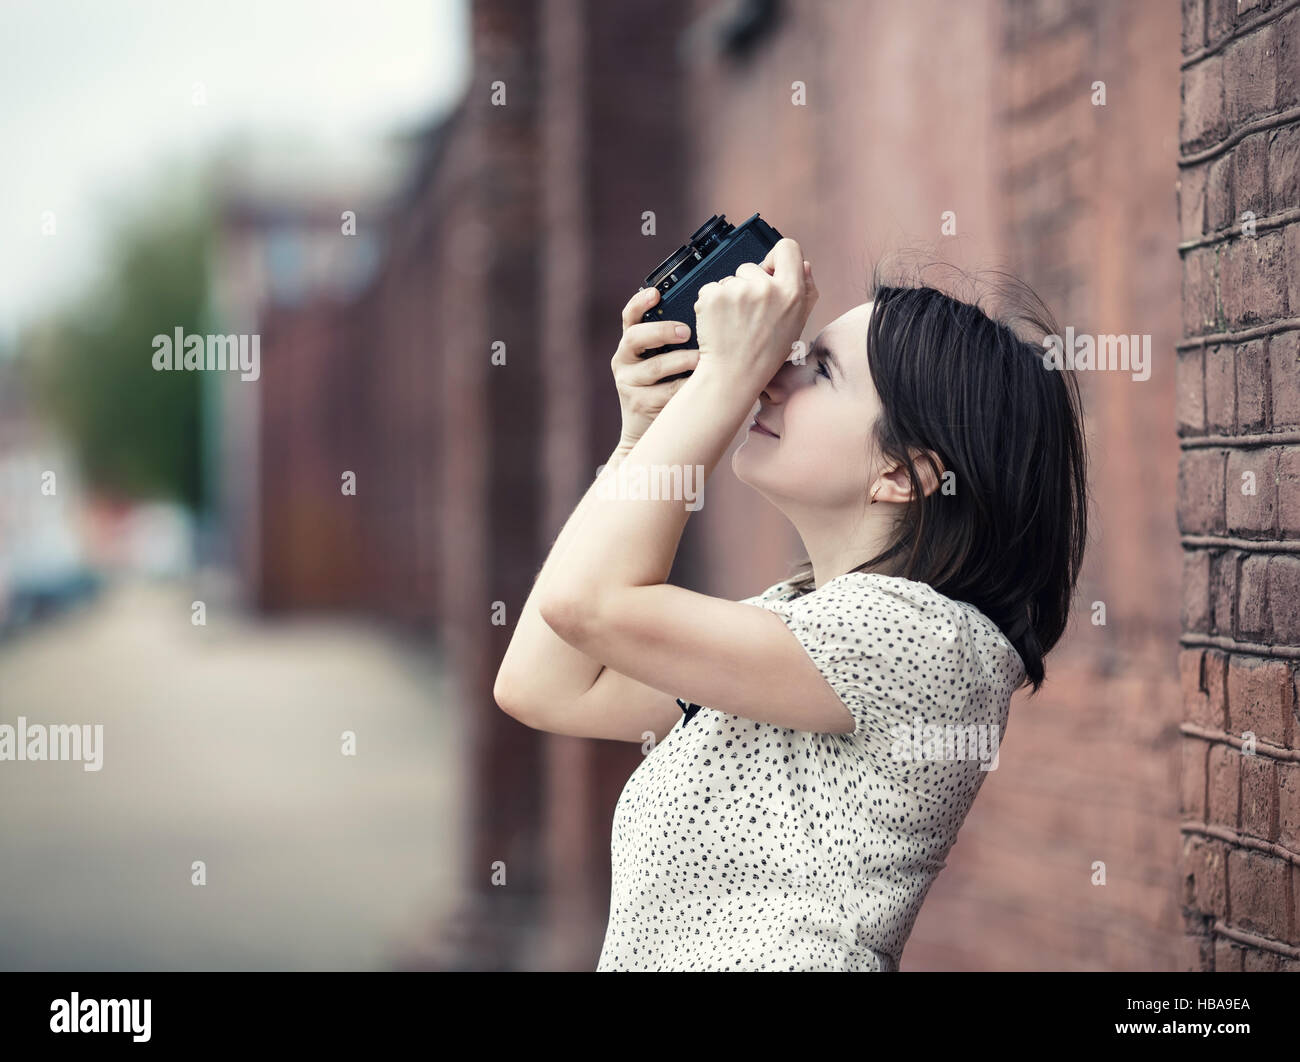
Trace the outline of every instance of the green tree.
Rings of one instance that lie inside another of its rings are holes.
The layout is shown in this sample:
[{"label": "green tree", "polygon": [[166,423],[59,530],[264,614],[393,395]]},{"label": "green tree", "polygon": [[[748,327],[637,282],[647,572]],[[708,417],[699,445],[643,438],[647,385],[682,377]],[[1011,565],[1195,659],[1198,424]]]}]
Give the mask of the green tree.
[{"label": "green tree", "polygon": [[171,498],[197,509],[203,496],[200,424],[201,373],[153,370],[153,336],[183,328],[186,333],[201,332],[207,294],[212,227],[204,196],[189,193],[152,198],[128,211],[110,243],[109,261],[101,280],[82,298],[56,312],[23,340],[38,397],[69,441],[88,485],[111,494],[137,498]]}]

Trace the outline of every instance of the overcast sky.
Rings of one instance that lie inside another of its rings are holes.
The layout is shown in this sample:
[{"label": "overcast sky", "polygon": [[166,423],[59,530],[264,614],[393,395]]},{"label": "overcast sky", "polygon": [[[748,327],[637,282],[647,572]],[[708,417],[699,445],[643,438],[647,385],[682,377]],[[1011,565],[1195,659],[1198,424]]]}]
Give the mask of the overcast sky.
[{"label": "overcast sky", "polygon": [[[468,76],[468,0],[0,0],[0,321],[0,343],[12,342],[21,323],[87,282],[101,260],[114,200],[130,200],[132,188],[150,187],[159,173],[180,160],[198,157],[232,133],[308,136],[347,159],[385,135],[423,125],[454,103]],[[55,214],[56,236],[41,233],[46,210]],[[196,89],[206,103],[195,106]]]}]

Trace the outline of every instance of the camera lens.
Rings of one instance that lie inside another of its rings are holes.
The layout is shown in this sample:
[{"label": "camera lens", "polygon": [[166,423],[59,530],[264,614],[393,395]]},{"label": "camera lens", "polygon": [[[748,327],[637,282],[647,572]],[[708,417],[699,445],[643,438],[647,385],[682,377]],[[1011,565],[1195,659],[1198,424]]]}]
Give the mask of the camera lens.
[{"label": "camera lens", "polygon": [[694,244],[703,240],[708,237],[713,235],[715,230],[721,229],[725,230],[731,226],[725,221],[725,215],[715,215],[700,227],[690,238],[689,243]]}]

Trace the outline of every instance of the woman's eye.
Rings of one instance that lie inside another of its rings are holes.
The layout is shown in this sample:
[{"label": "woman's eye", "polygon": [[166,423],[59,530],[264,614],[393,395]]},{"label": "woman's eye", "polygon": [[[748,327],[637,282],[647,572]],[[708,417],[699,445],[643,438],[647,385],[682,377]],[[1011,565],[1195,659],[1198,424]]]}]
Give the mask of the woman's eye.
[{"label": "woman's eye", "polygon": [[826,366],[826,362],[824,358],[818,358],[818,363],[817,374],[822,375],[829,379],[832,377]]}]

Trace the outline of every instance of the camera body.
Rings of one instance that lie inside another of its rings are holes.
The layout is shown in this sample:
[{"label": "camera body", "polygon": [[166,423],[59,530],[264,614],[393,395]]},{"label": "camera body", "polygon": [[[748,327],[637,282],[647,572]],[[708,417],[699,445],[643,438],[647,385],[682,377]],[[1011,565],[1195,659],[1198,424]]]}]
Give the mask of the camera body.
[{"label": "camera body", "polygon": [[[728,223],[724,215],[714,215],[691,236],[688,242],[667,258],[646,278],[642,288],[653,286],[659,288],[660,296],[655,306],[643,315],[642,322],[679,321],[691,327],[691,336],[684,342],[667,345],[643,352],[640,357],[644,358],[675,350],[693,348],[697,345],[695,306],[702,285],[733,275],[744,262],[761,263],[783,236],[756,213],[737,227]],[[662,382],[682,378],[692,374],[687,371],[664,377]]]}]

